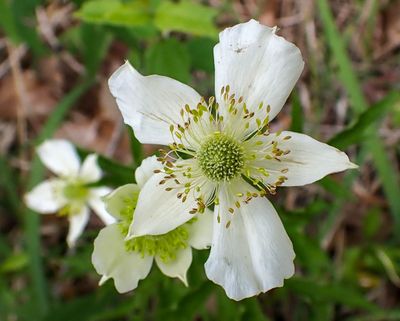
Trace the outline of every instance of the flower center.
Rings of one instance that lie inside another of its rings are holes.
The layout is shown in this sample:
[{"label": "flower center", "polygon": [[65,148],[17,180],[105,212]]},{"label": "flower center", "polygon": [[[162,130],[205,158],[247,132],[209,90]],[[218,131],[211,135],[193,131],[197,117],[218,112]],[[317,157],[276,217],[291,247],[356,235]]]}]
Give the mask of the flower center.
[{"label": "flower center", "polygon": [[184,249],[188,247],[188,243],[189,233],[187,229],[187,224],[191,223],[187,223],[165,234],[159,235],[148,235],[139,237],[129,240],[125,242],[125,247],[127,251],[134,251],[142,255],[142,257],[148,255],[153,256],[157,255],[163,262],[167,263],[175,260],[177,252],[181,249]]},{"label": "flower center", "polygon": [[230,137],[218,132],[215,132],[212,137],[205,141],[199,150],[196,155],[200,165],[200,167],[204,174],[206,176],[210,179],[217,182],[224,181],[229,181],[234,178],[239,174],[240,174],[244,166],[244,151],[242,146],[237,141]]},{"label": "flower center", "polygon": [[73,183],[66,185],[63,190],[63,193],[66,198],[71,201],[82,201],[86,199],[89,193],[88,188],[83,185],[79,183]]},{"label": "flower center", "polygon": [[[192,224],[196,218],[194,218],[188,222],[165,234],[159,235],[148,235],[134,238],[125,242],[125,249],[129,252],[131,251],[139,253],[142,257],[147,256],[158,256],[163,262],[167,263],[175,260],[177,252],[181,249],[187,248],[189,236],[188,225]],[[121,232],[124,236],[128,233],[129,227],[134,218],[134,212],[136,207],[138,196],[137,194],[132,194],[131,196],[122,198],[123,205],[120,211],[121,220],[119,225]]]},{"label": "flower center", "polygon": [[65,186],[62,190],[64,197],[68,200],[68,204],[61,208],[58,213],[61,216],[71,216],[80,213],[81,209],[88,197],[89,189],[80,182],[73,182]]}]

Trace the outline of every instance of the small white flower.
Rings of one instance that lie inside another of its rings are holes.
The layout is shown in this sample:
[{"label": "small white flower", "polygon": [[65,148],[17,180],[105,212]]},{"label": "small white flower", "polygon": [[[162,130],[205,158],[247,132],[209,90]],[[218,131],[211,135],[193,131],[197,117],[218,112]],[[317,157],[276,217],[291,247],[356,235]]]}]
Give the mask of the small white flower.
[{"label": "small white flower", "polygon": [[162,272],[169,277],[177,277],[187,286],[186,274],[192,262],[192,248],[203,249],[211,246],[212,230],[212,213],[208,211],[189,222],[177,227],[165,234],[154,236],[143,236],[126,240],[125,238],[132,221],[135,217],[134,212],[140,189],[153,174],[154,170],[160,168],[160,164],[154,156],[144,160],[135,173],[137,184],[128,184],[117,189],[105,198],[106,208],[119,222],[108,226],[101,230],[94,243],[94,250],[92,256],[92,262],[97,272],[101,275],[100,286],[109,279],[113,277],[115,286],[118,292],[122,293],[130,291],[137,287],[139,280],[144,279],[150,271],[154,259]]},{"label": "small white flower", "polygon": [[163,234],[190,220],[194,213],[201,212],[209,206],[214,206],[214,218],[213,240],[210,255],[205,267],[208,278],[223,287],[230,298],[239,300],[284,284],[283,280],[293,275],[295,253],[279,217],[266,196],[274,194],[278,186],[299,186],[311,183],[329,174],[355,167],[344,153],[326,144],[321,143],[306,135],[287,131],[271,133],[268,124],[280,111],[305,66],[300,51],[295,45],[276,35],[276,28],[269,28],[252,20],[227,29],[220,33],[219,42],[214,48],[216,98],[212,97],[207,101],[191,88],[170,78],[155,75],[143,77],[128,63],[120,67],[109,80],[110,91],[115,96],[125,122],[133,128],[136,136],[143,143],[167,145],[171,150],[161,158],[165,168],[146,182],[140,195],[135,214],[135,219],[130,229],[130,236],[152,235]]},{"label": "small white flower", "polygon": [[79,157],[73,145],[69,141],[58,139],[44,141],[36,150],[41,160],[48,169],[58,176],[45,181],[38,185],[31,191],[25,195],[25,201],[28,207],[42,214],[48,214],[57,212],[68,217],[70,224],[67,240],[68,246],[73,247],[86,226],[89,219],[89,207],[96,213],[105,224],[110,224],[116,221],[106,210],[101,198],[112,191],[107,187],[90,187],[87,185],[97,182],[101,177],[101,170],[97,163],[97,155],[93,154],[88,155],[81,166]]}]

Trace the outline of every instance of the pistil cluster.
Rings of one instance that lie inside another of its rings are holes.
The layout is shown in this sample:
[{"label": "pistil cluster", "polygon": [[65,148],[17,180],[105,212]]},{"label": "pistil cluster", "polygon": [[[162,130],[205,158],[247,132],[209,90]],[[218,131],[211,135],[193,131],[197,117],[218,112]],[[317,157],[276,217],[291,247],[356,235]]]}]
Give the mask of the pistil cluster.
[{"label": "pistil cluster", "polygon": [[[125,241],[125,249],[129,252],[131,251],[139,253],[142,257],[149,256],[158,256],[165,264],[176,259],[176,255],[179,250],[187,248],[189,236],[188,229],[188,225],[193,223],[197,218],[193,218],[191,221],[165,234],[159,235],[148,235],[135,238]],[[125,197],[121,200],[124,205],[120,211],[121,221],[118,223],[122,234],[127,235],[130,226],[134,218],[134,213],[136,206],[138,197],[138,193],[134,193],[128,197]]]},{"label": "pistil cluster", "polygon": [[86,201],[88,197],[89,193],[89,189],[83,183],[79,181],[73,181],[69,183],[64,187],[60,190],[55,190],[54,193],[61,193],[68,200],[68,204],[61,208],[58,214],[61,216],[70,216],[78,214]]},{"label": "pistil cluster", "polygon": [[[193,108],[187,104],[180,110],[181,120],[180,124],[170,124],[170,130],[173,140],[169,152],[161,150],[160,160],[164,166],[163,170],[156,170],[156,174],[162,172],[166,174],[159,183],[166,186],[166,191],[175,191],[178,198],[185,202],[191,192],[197,202],[197,206],[189,212],[193,214],[204,211],[205,207],[219,204],[218,193],[222,186],[231,190],[230,195],[236,195],[230,201],[232,205],[229,209],[230,214],[234,214],[235,208],[239,208],[242,202],[249,203],[253,198],[275,193],[277,187],[285,182],[288,169],[278,165],[281,159],[289,154],[289,150],[280,148],[281,142],[289,140],[290,136],[284,136],[279,132],[270,134],[269,125],[269,118],[270,106],[261,103],[254,109],[249,110],[242,96],[236,99],[235,94],[230,94],[230,86],[221,88],[221,106],[212,96],[207,102],[204,98]],[[271,169],[264,164],[272,164]]]}]

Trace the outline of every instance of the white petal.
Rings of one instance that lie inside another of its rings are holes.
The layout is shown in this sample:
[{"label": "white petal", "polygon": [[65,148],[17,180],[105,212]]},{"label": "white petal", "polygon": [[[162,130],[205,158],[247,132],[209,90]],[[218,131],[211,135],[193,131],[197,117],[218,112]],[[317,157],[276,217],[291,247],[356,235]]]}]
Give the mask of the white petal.
[{"label": "white petal", "polygon": [[187,272],[191,264],[192,260],[192,251],[190,247],[186,247],[188,248],[182,249],[178,252],[175,260],[165,263],[157,256],[155,258],[158,266],[163,273],[169,277],[178,278],[188,287],[187,278]]},{"label": "white petal", "polygon": [[212,242],[213,220],[214,219],[213,212],[208,209],[206,209],[204,213],[196,215],[196,221],[188,226],[189,232],[189,243],[193,248],[198,249],[205,249],[210,247]]},{"label": "white petal", "polygon": [[91,183],[96,182],[101,179],[102,173],[102,172],[97,162],[98,156],[95,154],[89,154],[85,159],[80,170],[79,176],[82,181],[86,183]]},{"label": "white petal", "polygon": [[193,89],[171,78],[156,75],[146,76],[142,76],[127,62],[113,74],[109,80],[110,91],[116,99],[119,108],[126,124],[130,125],[134,130],[136,136],[141,143],[169,145],[168,144],[173,142],[169,128],[170,124],[181,122],[180,111],[187,103],[193,108],[200,102],[200,95]]},{"label": "white petal", "polygon": [[253,19],[246,23],[239,24],[220,33],[220,41],[214,48],[215,76],[215,88],[217,99],[221,104],[220,93],[223,86],[230,85],[230,94],[235,94],[236,99],[242,96],[249,110],[255,111],[262,101],[264,106],[271,105],[270,120],[274,118],[281,109],[299,77],[303,69],[304,65],[300,51],[294,44],[275,34],[276,28],[270,28],[262,25]]},{"label": "white petal", "polygon": [[80,160],[77,153],[75,148],[69,141],[60,139],[54,139],[52,140],[48,140],[44,142],[37,148],[37,152],[41,160],[47,168],[51,170],[55,174],[65,177],[77,177],[80,165]]},{"label": "white petal", "polygon": [[[273,288],[282,286],[284,279],[292,276],[294,272],[293,260],[295,256],[291,242],[286,233],[279,217],[272,205],[266,198],[255,198],[246,205],[242,205],[233,215],[228,212],[228,208],[232,206],[226,193],[220,192],[220,206],[216,207],[216,211],[220,211],[221,222],[214,221],[213,242],[210,255],[205,265],[207,277],[224,288],[228,296],[235,300],[239,300],[256,295],[261,292],[265,292]],[[227,229],[226,224],[228,220],[232,220],[230,225]]]},{"label": "white petal", "polygon": [[82,206],[79,213],[73,214],[69,217],[69,230],[67,238],[67,242],[69,247],[74,247],[77,240],[82,233],[87,224],[89,220],[89,208],[86,206]]},{"label": "white petal", "polygon": [[107,279],[112,278],[114,279],[115,287],[119,293],[124,293],[132,290],[137,287],[139,280],[144,279],[150,271],[154,257],[148,256],[141,257],[141,255],[135,252],[126,252],[124,238],[117,224],[112,224],[102,229],[94,242],[94,250],[92,256],[92,262],[98,274],[102,275],[101,284],[103,284]]},{"label": "white petal", "polygon": [[[284,150],[290,150],[289,154],[280,157],[281,161],[271,160],[266,160],[258,165],[264,167],[270,174],[266,182],[273,182],[280,176],[284,175],[288,178],[282,186],[300,186],[314,182],[329,174],[338,172],[357,167],[356,165],[350,162],[347,155],[336,148],[320,142],[306,135],[288,131],[284,131],[277,137],[274,135],[269,135],[264,139],[278,141],[278,148]],[[287,173],[282,174],[281,170],[289,169]],[[292,138],[285,140],[283,138],[289,136]]]},{"label": "white petal", "polygon": [[[116,189],[111,193],[104,197],[104,201],[106,208],[107,212],[117,219],[121,219],[121,211],[125,209],[127,204],[126,203],[126,199],[131,200],[137,197],[140,191],[138,185],[134,184],[126,184]],[[133,211],[132,214],[133,216]]]},{"label": "white petal", "polygon": [[157,161],[157,157],[155,156],[150,156],[152,157],[148,157],[142,161],[141,165],[137,168],[135,172],[135,176],[136,182],[141,189],[153,174],[154,176],[154,170],[161,169],[163,168],[161,162]]},{"label": "white petal", "polygon": [[61,208],[66,205],[67,201],[63,196],[62,191],[65,185],[64,181],[57,179],[52,179],[43,182],[33,188],[30,192],[25,195],[25,202],[28,207],[40,213],[46,214],[49,213],[53,213],[57,211]]},{"label": "white petal", "polygon": [[89,199],[89,204],[92,209],[106,225],[108,225],[116,222],[116,221],[115,217],[110,214],[106,209],[105,204],[101,197],[103,197],[111,193],[111,189],[107,187],[101,187],[97,188],[94,188],[89,191],[91,195]]},{"label": "white petal", "polygon": [[[165,174],[159,173],[152,176],[143,187],[140,192],[138,202],[135,210],[133,223],[131,224],[128,235],[129,238],[138,236],[149,235],[155,235],[164,234],[170,231],[192,219],[193,215],[188,212],[198,206],[192,193],[189,193],[185,202],[177,198],[177,194],[184,191],[184,187],[170,191],[164,190],[169,187],[174,187],[177,185],[171,180],[167,180],[165,184],[160,184]],[[185,179],[177,177],[183,185]]]}]

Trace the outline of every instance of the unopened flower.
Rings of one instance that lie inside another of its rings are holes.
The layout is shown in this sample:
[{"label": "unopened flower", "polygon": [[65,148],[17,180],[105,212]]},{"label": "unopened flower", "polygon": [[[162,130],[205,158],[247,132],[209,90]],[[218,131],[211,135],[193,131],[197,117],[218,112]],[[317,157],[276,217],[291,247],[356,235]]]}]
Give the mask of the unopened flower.
[{"label": "unopened flower", "polygon": [[127,184],[117,189],[105,198],[106,208],[119,222],[108,226],[101,230],[94,243],[94,250],[92,256],[92,262],[97,272],[102,275],[100,286],[109,279],[113,277],[115,286],[118,292],[122,293],[130,291],[137,287],[139,280],[144,279],[149,273],[154,260],[162,272],[169,277],[177,277],[187,286],[186,274],[192,262],[192,248],[203,249],[211,246],[212,230],[212,213],[208,211],[164,234],[151,236],[142,236],[125,240],[131,222],[136,218],[135,209],[140,189],[153,174],[154,170],[160,168],[160,164],[155,157],[144,159],[142,164],[136,171],[135,175],[137,184]]},{"label": "unopened flower", "polygon": [[300,51],[295,45],[276,35],[276,28],[269,28],[252,20],[227,29],[220,33],[219,42],[214,48],[215,76],[215,88],[216,96],[206,100],[191,88],[173,79],[156,75],[142,76],[128,63],[120,67],[109,80],[110,90],[115,97],[125,122],[133,128],[136,136],[142,143],[166,145],[171,149],[159,158],[164,167],[145,184],[139,197],[134,220],[130,228],[130,236],[136,237],[148,234],[163,234],[191,220],[196,213],[203,212],[206,207],[214,206],[214,223],[212,248],[205,266],[207,277],[223,287],[230,298],[239,300],[284,284],[283,280],[293,275],[295,253],[279,217],[266,196],[275,193],[278,186],[299,186],[311,183],[329,174],[355,167],[343,152],[303,134],[287,131],[270,133],[269,123],[280,111],[305,66]]},{"label": "unopened flower", "polygon": [[74,146],[69,141],[58,139],[44,141],[36,150],[41,160],[48,169],[59,176],[42,182],[25,195],[25,201],[28,207],[42,214],[48,214],[57,212],[63,216],[67,216],[70,224],[67,238],[67,242],[70,247],[74,246],[78,238],[82,233],[89,220],[89,207],[96,213],[105,224],[112,224],[115,220],[105,209],[101,197],[106,195],[112,190],[107,187],[94,187],[88,185],[95,183],[100,179],[102,174],[97,162],[97,155],[93,154],[88,155],[82,164]]}]

